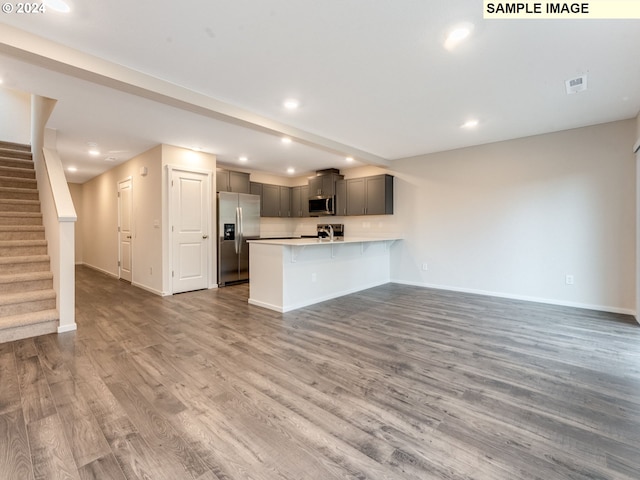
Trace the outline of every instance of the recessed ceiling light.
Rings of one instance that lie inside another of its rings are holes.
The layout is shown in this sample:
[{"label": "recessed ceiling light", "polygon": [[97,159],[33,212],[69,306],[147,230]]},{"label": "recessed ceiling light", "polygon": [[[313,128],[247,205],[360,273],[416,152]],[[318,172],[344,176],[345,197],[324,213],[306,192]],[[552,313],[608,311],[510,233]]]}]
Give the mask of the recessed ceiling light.
[{"label": "recessed ceiling light", "polygon": [[292,142],[291,138],[287,137],[282,137],[281,141],[283,142],[281,143],[290,144]]},{"label": "recessed ceiling light", "polygon": [[352,162],[354,161],[353,157],[349,157],[351,156],[345,158],[347,159],[344,159],[348,162]]},{"label": "recessed ceiling light", "polygon": [[286,99],[283,104],[286,109],[290,110],[294,110],[298,108],[299,106],[299,101],[294,99]]},{"label": "recessed ceiling light", "polygon": [[462,123],[461,128],[475,128],[477,125],[478,127],[479,122],[477,119],[470,119],[463,124]]},{"label": "recessed ceiling light", "polygon": [[295,173],[295,169],[293,167],[289,167],[287,170],[288,175],[289,174],[291,174]]},{"label": "recessed ceiling light", "polygon": [[47,8],[50,8],[55,11],[63,13],[69,13],[71,9],[70,8],[68,4],[62,0],[44,0],[44,3]]},{"label": "recessed ceiling light", "polygon": [[98,149],[92,148],[94,149],[90,149],[88,153],[93,156],[97,156],[100,155],[100,151]]},{"label": "recessed ceiling light", "polygon": [[66,169],[70,172],[76,172],[77,170],[77,168],[72,166],[71,166]]},{"label": "recessed ceiling light", "polygon": [[473,25],[469,23],[463,23],[465,24],[460,24],[453,28],[448,34],[446,38],[444,43],[444,47],[448,50],[452,50],[456,47],[467,38],[469,37],[473,30]]},{"label": "recessed ceiling light", "polygon": [[240,156],[239,159],[240,162],[244,162],[243,163],[248,161],[248,157],[244,156]]}]

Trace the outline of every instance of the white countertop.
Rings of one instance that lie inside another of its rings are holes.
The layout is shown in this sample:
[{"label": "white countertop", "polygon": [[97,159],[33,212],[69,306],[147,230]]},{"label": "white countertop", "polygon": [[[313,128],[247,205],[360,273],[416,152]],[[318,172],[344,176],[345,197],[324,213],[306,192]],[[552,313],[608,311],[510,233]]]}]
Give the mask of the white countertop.
[{"label": "white countertop", "polygon": [[326,245],[332,245],[348,243],[363,243],[400,240],[400,237],[359,237],[347,236],[342,240],[335,240],[332,242],[326,239],[322,240],[315,238],[303,238],[281,239],[265,239],[247,240],[248,243],[257,243],[273,245],[290,246]]}]

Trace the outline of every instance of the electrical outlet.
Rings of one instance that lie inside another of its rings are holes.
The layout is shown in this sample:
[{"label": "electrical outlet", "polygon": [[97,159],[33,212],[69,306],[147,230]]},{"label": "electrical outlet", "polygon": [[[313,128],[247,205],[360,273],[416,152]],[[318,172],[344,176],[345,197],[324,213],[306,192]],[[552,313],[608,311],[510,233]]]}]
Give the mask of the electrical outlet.
[{"label": "electrical outlet", "polygon": [[565,280],[566,284],[569,285],[573,285],[574,283],[574,276],[572,275],[566,275]]},{"label": "electrical outlet", "polygon": [[422,269],[423,271],[427,271],[428,269],[428,265],[425,261],[425,263],[422,263]]}]

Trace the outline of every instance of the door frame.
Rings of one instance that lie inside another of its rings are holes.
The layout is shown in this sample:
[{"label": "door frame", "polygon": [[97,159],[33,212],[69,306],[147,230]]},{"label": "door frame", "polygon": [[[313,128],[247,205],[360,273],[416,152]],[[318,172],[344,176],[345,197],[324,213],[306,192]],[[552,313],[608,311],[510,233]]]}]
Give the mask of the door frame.
[{"label": "door frame", "polygon": [[207,268],[208,284],[207,288],[217,288],[216,275],[213,265],[213,255],[217,253],[212,247],[215,234],[211,233],[212,228],[215,228],[215,220],[211,213],[215,211],[213,203],[212,191],[214,187],[213,182],[215,179],[213,172],[210,170],[174,165],[166,165],[167,178],[166,187],[168,192],[167,199],[167,203],[168,221],[165,230],[168,241],[168,256],[169,264],[167,269],[169,284],[169,295],[174,294],[174,286],[173,277],[171,273],[174,269],[173,237],[172,230],[176,213],[173,210],[173,191],[171,183],[174,172],[182,172],[206,175],[207,179],[208,189],[206,202],[207,208],[207,216],[209,231],[209,236],[206,243],[208,262]]},{"label": "door frame", "polygon": [[133,196],[134,185],[133,176],[128,176],[117,181],[116,185],[118,206],[117,207],[117,234],[118,256],[117,262],[118,270],[118,278],[122,280],[122,267],[121,263],[122,259],[121,238],[120,239],[122,222],[121,215],[121,207],[120,184],[124,182],[130,182],[131,196],[130,212],[131,234],[132,234],[130,251],[131,269],[130,267],[131,275],[131,283],[133,283],[134,258],[133,251],[133,233],[135,220],[134,219]]}]

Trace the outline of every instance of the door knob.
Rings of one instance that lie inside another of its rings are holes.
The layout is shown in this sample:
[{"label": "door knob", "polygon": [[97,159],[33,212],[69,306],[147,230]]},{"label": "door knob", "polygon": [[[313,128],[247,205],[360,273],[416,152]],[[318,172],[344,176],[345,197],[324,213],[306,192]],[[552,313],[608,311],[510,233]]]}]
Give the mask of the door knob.
[{"label": "door knob", "polygon": [[125,238],[130,239],[132,238],[130,235]]}]

